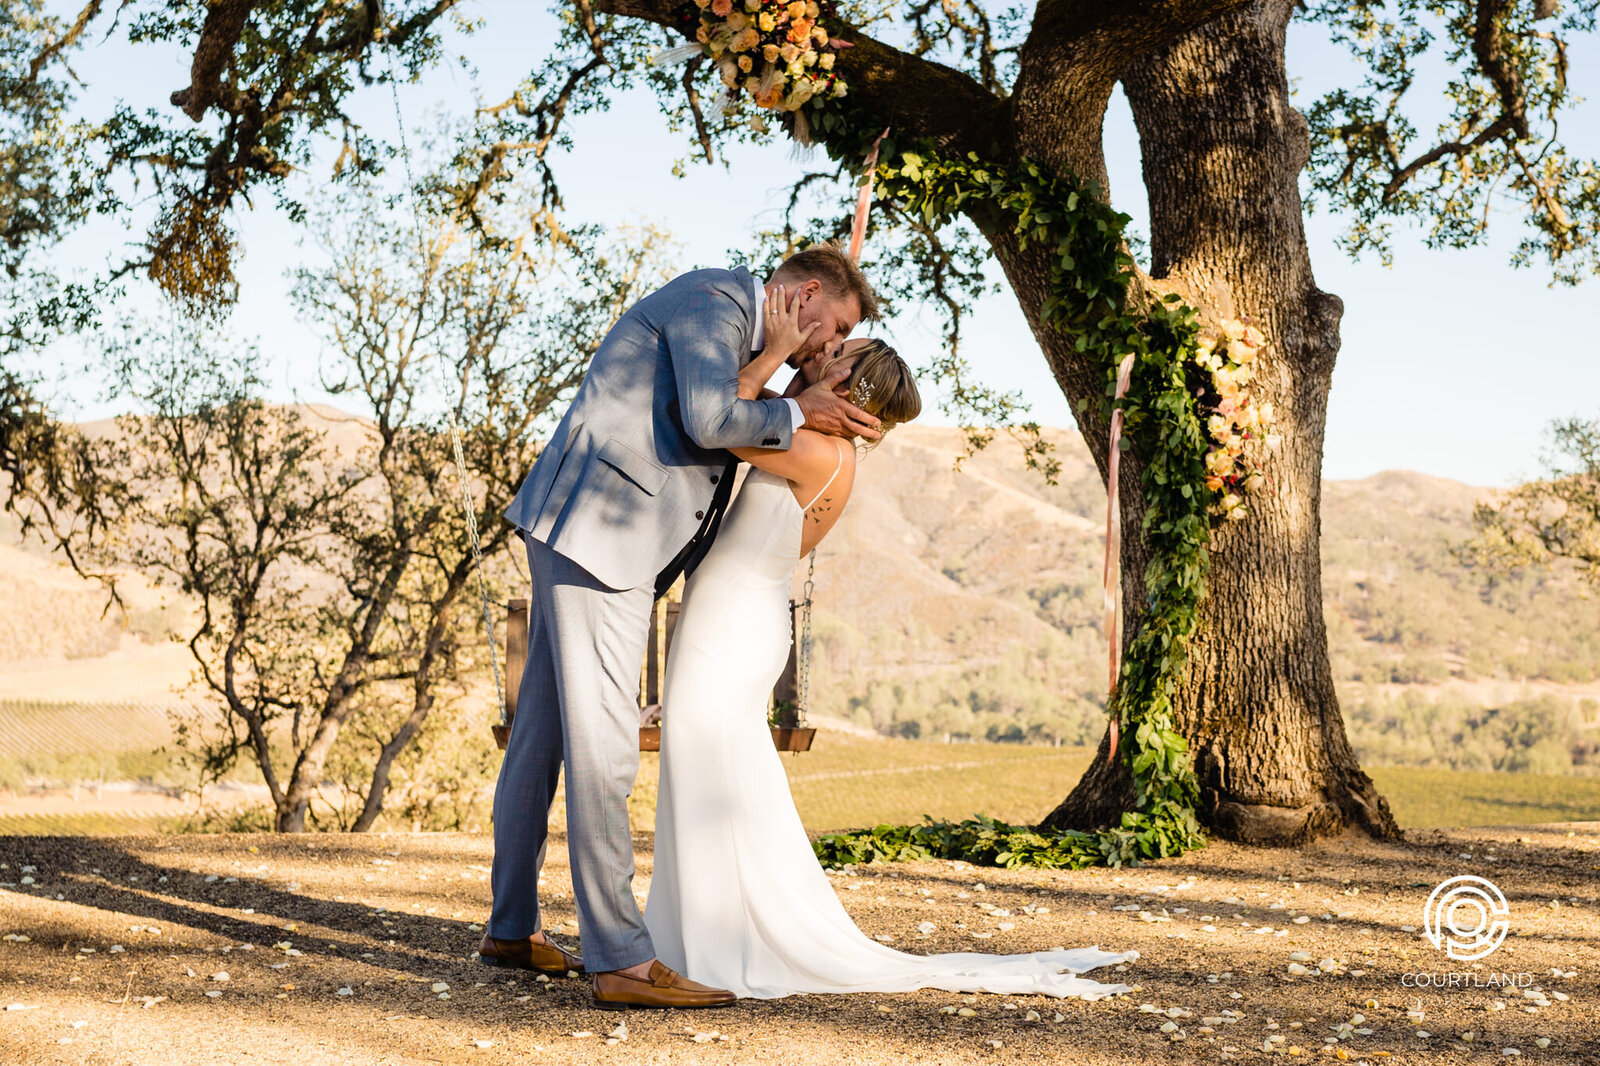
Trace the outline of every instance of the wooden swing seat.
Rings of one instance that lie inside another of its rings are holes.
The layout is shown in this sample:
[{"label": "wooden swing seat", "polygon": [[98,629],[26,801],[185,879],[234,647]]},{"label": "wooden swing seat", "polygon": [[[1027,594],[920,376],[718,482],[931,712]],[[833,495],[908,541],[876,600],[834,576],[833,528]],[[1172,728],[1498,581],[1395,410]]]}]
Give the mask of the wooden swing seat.
[{"label": "wooden swing seat", "polygon": [[[770,726],[770,730],[776,750],[783,752],[802,752],[810,750],[816,731],[815,727]],[[639,729],[639,751],[644,752],[659,752],[661,748],[661,726],[646,726]]]},{"label": "wooden swing seat", "polygon": [[[497,749],[504,751],[508,745],[527,648],[528,624],[528,600],[514,599],[508,603],[505,654],[505,723],[490,725]],[[665,648],[669,648],[677,618],[678,604],[658,604],[655,612],[649,638],[649,649],[643,671],[643,707],[658,702],[662,660]],[[775,749],[781,752],[805,752],[811,749],[817,729],[792,722],[770,727]],[[797,667],[796,641],[791,644],[789,660],[773,692],[781,706],[795,707]],[[661,749],[661,725],[639,727],[639,751],[658,753]],[[792,719],[795,713],[789,709],[785,714]]]}]

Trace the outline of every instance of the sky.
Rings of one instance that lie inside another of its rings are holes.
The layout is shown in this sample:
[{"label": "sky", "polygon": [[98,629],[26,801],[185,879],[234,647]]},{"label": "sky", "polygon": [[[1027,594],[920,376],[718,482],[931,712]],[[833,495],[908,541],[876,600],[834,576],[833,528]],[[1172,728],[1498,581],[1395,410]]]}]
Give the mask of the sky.
[{"label": "sky", "polygon": [[[1508,262],[1521,230],[1514,217],[1496,217],[1488,246],[1464,251],[1432,251],[1411,231],[1396,240],[1393,269],[1372,258],[1353,263],[1335,244],[1344,221],[1325,212],[1306,219],[1316,283],[1344,300],[1341,350],[1334,374],[1324,452],[1324,475],[1334,479],[1360,478],[1388,469],[1409,469],[1479,485],[1498,486],[1537,476],[1545,428],[1553,418],[1600,415],[1600,347],[1586,312],[1600,304],[1600,279],[1575,288],[1551,287],[1539,268],[1513,269]],[[752,226],[774,224],[796,163],[786,142],[735,148],[723,166],[691,165],[682,179],[671,176],[672,162],[690,153],[682,135],[667,131],[652,96],[620,94],[609,111],[572,122],[574,149],[557,161],[567,221],[648,222],[670,229],[680,243],[682,267],[720,265]],[[274,398],[322,401],[316,374],[318,337],[295,319],[287,272],[318,255],[264,196],[236,219],[243,246],[240,301],[229,324],[236,335],[257,339],[275,369]],[[477,99],[502,100],[541,56],[553,30],[543,5],[516,0],[477,0],[468,7],[488,28],[447,42],[476,68],[476,79],[451,62],[399,93],[407,124],[417,126],[436,108],[463,112]],[[987,385],[1019,392],[1031,402],[1030,416],[1045,425],[1072,426],[1071,415],[1013,298],[1005,288],[980,303],[965,327],[964,354]],[[188,81],[188,55],[114,40],[91,42],[73,66],[85,81],[79,108],[87,115],[102,114],[116,101],[155,107]],[[1112,202],[1142,230],[1146,214],[1136,131],[1120,93],[1112,102],[1105,134]],[[1352,65],[1315,27],[1294,25],[1289,33],[1289,66],[1300,106],[1352,78]],[[93,270],[141,231],[116,218],[90,224],[59,248],[61,263]],[[873,331],[890,337],[915,367],[939,341],[934,315],[912,309]],[[387,87],[358,93],[350,109],[377,137],[392,138],[396,121]],[[93,418],[112,413],[86,382],[76,381],[58,398],[69,417]],[[1600,90],[1600,45],[1589,40],[1573,50],[1574,83]],[[294,178],[301,196],[314,199],[327,168],[312,168]],[[155,310],[155,296],[136,291],[130,302]],[[922,422],[951,423],[931,404]]]}]

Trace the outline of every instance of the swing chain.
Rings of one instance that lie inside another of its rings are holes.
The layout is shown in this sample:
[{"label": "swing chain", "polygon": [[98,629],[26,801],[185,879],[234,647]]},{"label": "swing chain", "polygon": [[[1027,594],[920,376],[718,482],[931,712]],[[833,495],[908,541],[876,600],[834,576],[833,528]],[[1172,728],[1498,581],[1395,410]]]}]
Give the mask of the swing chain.
[{"label": "swing chain", "polygon": [[803,600],[797,605],[800,612],[799,637],[799,646],[796,667],[796,685],[797,725],[802,728],[806,728],[809,699],[809,684],[812,644],[811,615],[813,599],[816,552],[814,548],[810,554],[807,576],[803,589]]},{"label": "swing chain", "polygon": [[[485,574],[480,535],[470,485],[470,477],[465,460],[461,431],[454,407],[447,407],[451,445],[460,489],[461,505],[466,524],[474,562],[474,572],[482,609],[483,624],[489,651],[488,658],[492,674],[501,726],[509,725],[504,686],[495,647],[495,631],[490,597]],[[410,203],[424,277],[419,302],[426,300],[433,271],[427,251],[403,117],[391,63],[390,85]],[[440,380],[448,397],[451,384],[442,360],[438,361]],[[464,399],[466,386],[463,380],[462,391]]]}]

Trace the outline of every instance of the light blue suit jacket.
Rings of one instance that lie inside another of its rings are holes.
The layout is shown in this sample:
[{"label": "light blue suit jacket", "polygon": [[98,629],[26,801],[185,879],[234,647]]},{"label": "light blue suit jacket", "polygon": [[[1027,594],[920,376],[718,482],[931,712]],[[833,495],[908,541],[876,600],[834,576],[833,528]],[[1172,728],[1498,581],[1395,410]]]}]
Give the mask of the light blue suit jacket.
[{"label": "light blue suit jacket", "polygon": [[504,514],[517,528],[575,562],[612,589],[631,589],[650,583],[698,531],[733,447],[789,448],[793,431],[790,407],[779,399],[748,401],[737,398],[737,373],[750,360],[758,310],[751,273],[740,268],[699,270],[678,277],[630,307],[604,338],[570,407]]}]

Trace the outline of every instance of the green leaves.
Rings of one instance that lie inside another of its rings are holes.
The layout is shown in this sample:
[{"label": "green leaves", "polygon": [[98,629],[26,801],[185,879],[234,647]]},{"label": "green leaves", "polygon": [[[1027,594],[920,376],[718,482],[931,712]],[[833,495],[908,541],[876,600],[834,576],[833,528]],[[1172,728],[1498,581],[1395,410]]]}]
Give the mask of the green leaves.
[{"label": "green leaves", "polygon": [[[1188,373],[1198,327],[1196,313],[1173,295],[1138,306],[1127,299],[1134,264],[1123,249],[1122,230],[1129,220],[1070,176],[1027,160],[1008,165],[980,159],[974,152],[954,158],[927,140],[901,151],[896,163],[879,166],[878,195],[938,225],[980,203],[994,212],[994,228],[1009,227],[1019,245],[1042,244],[1050,250],[1049,294],[1041,306],[1041,319],[1070,337],[1073,351],[1105,368],[1108,412],[1118,364],[1129,352],[1138,356],[1128,394],[1118,404],[1128,419],[1122,447],[1132,454],[1140,471],[1150,563],[1144,576],[1147,598],[1139,630],[1127,648],[1112,706],[1128,738],[1118,753],[1135,780],[1136,810],[1124,812],[1120,826],[1085,832],[1037,831],[979,816],[960,823],[926,821],[922,826],[886,826],[823,837],[815,843],[819,859],[829,865],[936,857],[1005,866],[1077,867],[1102,864],[1115,866],[1181,853],[1206,843],[1193,809],[1199,793],[1184,738],[1176,731],[1171,709],[1204,593],[1210,526],[1204,461],[1207,446]],[[845,131],[823,139],[830,152],[847,157],[860,150],[861,137]],[[882,128],[876,118],[847,111],[861,128]]]},{"label": "green leaves", "polygon": [[1599,25],[1594,3],[1553,6],[1542,19],[1537,4],[1440,5],[1427,0],[1318,0],[1303,6],[1301,17],[1319,24],[1355,58],[1358,77],[1345,80],[1305,109],[1310,139],[1308,207],[1330,206],[1349,221],[1340,243],[1353,257],[1372,251],[1387,265],[1397,223],[1418,222],[1430,247],[1465,247],[1486,243],[1491,218],[1521,217],[1525,237],[1511,258],[1515,266],[1545,259],[1555,281],[1573,285],[1600,270],[1600,184],[1591,143],[1570,133],[1594,125],[1574,113],[1583,100],[1568,81],[1568,58]]},{"label": "green leaves", "polygon": [[824,835],[813,843],[820,864],[833,868],[882,861],[921,861],[937,859],[1008,868],[1077,869],[1103,865],[1119,867],[1179,854],[1191,847],[1199,828],[1190,813],[1124,812],[1119,826],[1091,833],[1074,830],[1041,830],[1005,823],[981,814],[960,822],[936,821],[925,816],[921,826],[888,826]]}]

